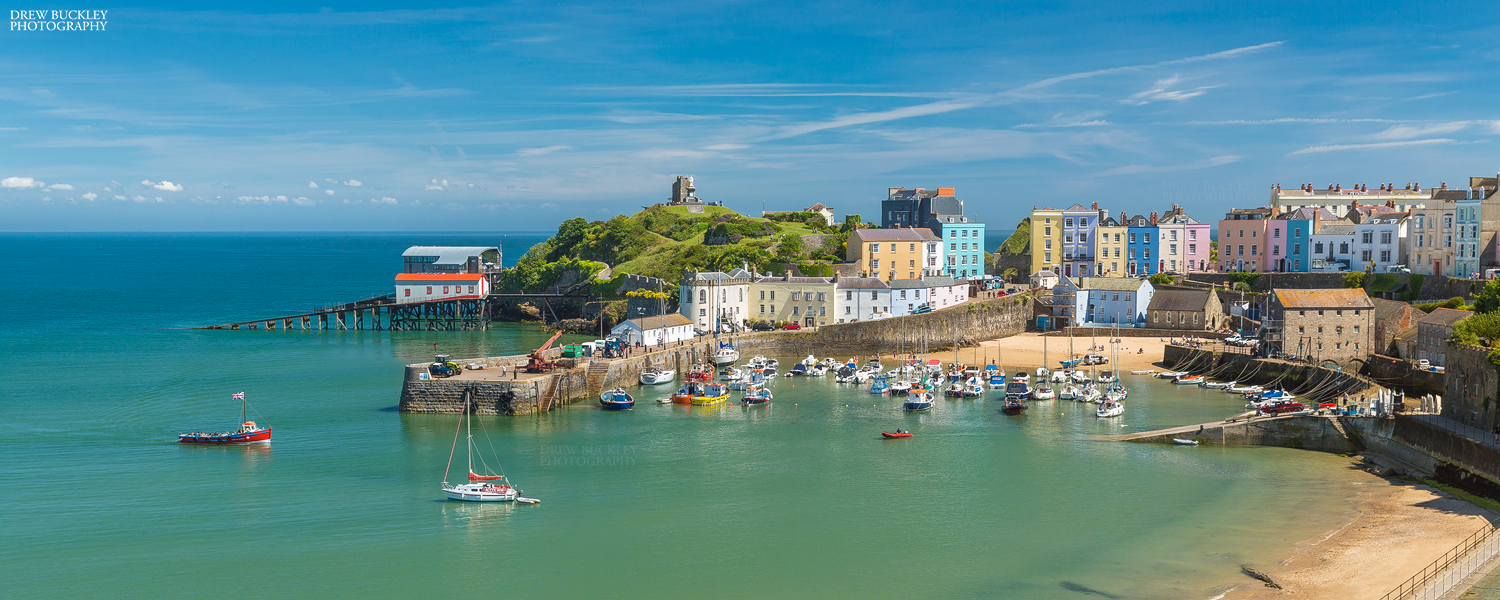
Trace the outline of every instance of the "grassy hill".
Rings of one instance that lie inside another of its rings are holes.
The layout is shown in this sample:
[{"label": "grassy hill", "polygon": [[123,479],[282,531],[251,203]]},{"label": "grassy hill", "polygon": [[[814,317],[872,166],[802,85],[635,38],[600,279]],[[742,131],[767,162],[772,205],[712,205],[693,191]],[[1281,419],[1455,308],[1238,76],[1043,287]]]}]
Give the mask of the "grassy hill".
[{"label": "grassy hill", "polygon": [[[715,206],[693,207],[656,205],[629,216],[590,222],[578,217],[562,222],[556,235],[530,249],[502,278],[501,289],[541,289],[562,281],[579,281],[584,274],[591,278],[610,265],[613,283],[597,283],[595,292],[610,296],[625,273],[658,277],[670,282],[678,280],[684,269],[725,270],[747,264],[761,272],[778,272],[790,265],[824,265],[841,260],[848,228],[858,223],[857,217],[840,227],[827,227],[821,215],[810,213],[784,213],[769,219],[743,216],[728,208]],[[802,236],[816,236],[820,244],[809,249]]]}]

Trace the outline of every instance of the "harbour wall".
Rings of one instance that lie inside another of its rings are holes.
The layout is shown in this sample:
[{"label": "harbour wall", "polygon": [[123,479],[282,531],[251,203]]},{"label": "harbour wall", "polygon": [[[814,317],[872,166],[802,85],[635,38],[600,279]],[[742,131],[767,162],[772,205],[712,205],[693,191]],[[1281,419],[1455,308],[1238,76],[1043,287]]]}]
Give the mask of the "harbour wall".
[{"label": "harbour wall", "polygon": [[1259,358],[1243,353],[1190,348],[1183,346],[1170,345],[1164,348],[1162,365],[1171,370],[1203,374],[1213,379],[1281,388],[1300,396],[1311,394],[1316,399],[1323,400],[1339,397],[1346,393],[1355,396],[1362,394],[1374,394],[1379,388],[1375,383],[1356,374],[1328,369],[1311,364]]},{"label": "harbour wall", "polygon": [[[707,361],[714,351],[713,339],[703,338],[662,349],[632,349],[630,357],[606,360],[579,359],[576,366],[513,380],[421,379],[428,363],[407,364],[398,407],[401,412],[458,414],[463,411],[465,393],[473,399],[476,414],[524,415],[541,413],[581,400],[593,400],[604,390],[635,385],[642,371],[654,366],[678,371],[678,378],[693,365]],[[931,352],[1024,333],[1030,316],[1030,297],[1011,296],[987,301],[973,301],[930,313],[870,321],[828,325],[811,330],[752,333],[729,338],[746,358],[757,354],[782,357],[827,356],[844,357],[915,351],[924,344]],[[482,363],[489,369],[505,368],[509,373],[525,367],[526,355],[453,360],[460,364]]]},{"label": "harbour wall", "polygon": [[1173,439],[1193,439],[1204,445],[1250,445],[1284,447],[1346,454],[1356,449],[1335,417],[1306,416],[1260,418],[1253,420],[1204,424],[1200,431],[1197,426],[1164,430],[1121,436],[1119,440],[1143,443],[1172,443]]}]

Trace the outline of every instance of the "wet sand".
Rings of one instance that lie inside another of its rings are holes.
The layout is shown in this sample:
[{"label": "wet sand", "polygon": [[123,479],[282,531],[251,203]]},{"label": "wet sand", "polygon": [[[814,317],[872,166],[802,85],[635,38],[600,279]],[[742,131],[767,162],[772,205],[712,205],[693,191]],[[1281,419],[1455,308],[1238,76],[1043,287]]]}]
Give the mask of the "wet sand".
[{"label": "wet sand", "polygon": [[[1480,529],[1500,522],[1500,516],[1437,489],[1369,474],[1369,489],[1358,498],[1358,516],[1315,538],[1300,543],[1288,556],[1268,564],[1245,565],[1270,577],[1283,588],[1277,590],[1250,578],[1222,595],[1223,600],[1300,599],[1315,600],[1378,599]],[[1312,507],[1283,507],[1287,510],[1316,510]]]}]

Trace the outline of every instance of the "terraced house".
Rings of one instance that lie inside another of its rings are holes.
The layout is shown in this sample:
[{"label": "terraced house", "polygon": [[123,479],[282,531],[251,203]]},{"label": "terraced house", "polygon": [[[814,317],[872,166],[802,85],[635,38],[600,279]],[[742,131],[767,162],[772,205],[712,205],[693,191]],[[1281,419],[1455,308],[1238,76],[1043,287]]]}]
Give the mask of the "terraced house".
[{"label": "terraced house", "polygon": [[759,321],[768,321],[774,323],[797,323],[803,327],[815,327],[836,321],[834,297],[837,290],[833,278],[792,276],[788,270],[782,277],[764,277],[756,279],[749,287],[751,298],[749,304],[755,309],[750,316]]},{"label": "terraced house", "polygon": [[856,264],[861,276],[875,277],[887,282],[896,279],[908,279],[937,274],[941,267],[942,243],[931,230],[923,228],[905,228],[901,229],[857,229],[850,233],[846,246],[846,260]]}]

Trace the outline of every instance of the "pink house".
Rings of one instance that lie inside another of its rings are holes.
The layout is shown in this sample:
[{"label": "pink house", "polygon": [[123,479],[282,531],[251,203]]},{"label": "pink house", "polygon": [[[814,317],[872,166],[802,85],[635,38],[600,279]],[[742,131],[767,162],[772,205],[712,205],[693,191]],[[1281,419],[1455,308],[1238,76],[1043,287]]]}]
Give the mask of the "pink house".
[{"label": "pink house", "polygon": [[1211,225],[1201,222],[1185,214],[1179,205],[1174,204],[1172,210],[1161,215],[1157,221],[1159,240],[1160,272],[1188,273],[1214,270],[1215,265],[1209,264],[1211,235]]},{"label": "pink house", "polygon": [[[1269,225],[1272,221],[1273,210],[1265,207],[1250,209],[1232,209],[1219,224],[1219,270],[1223,272],[1262,272],[1266,270],[1268,245]],[[1280,239],[1285,240],[1285,233],[1283,228]],[[1282,247],[1279,251],[1284,253],[1286,248]]]}]

